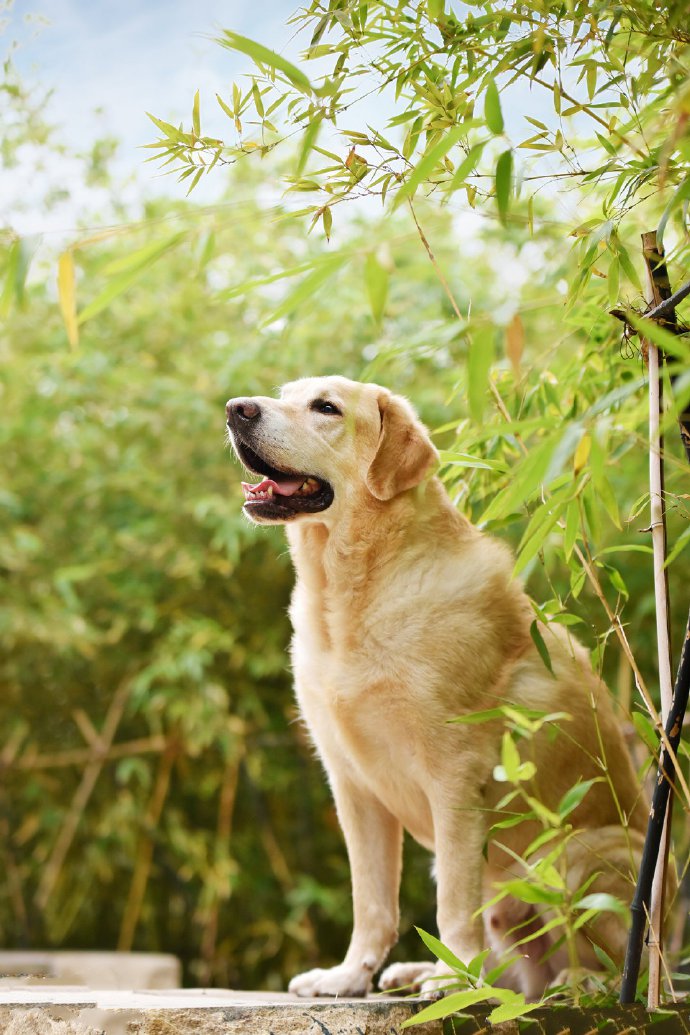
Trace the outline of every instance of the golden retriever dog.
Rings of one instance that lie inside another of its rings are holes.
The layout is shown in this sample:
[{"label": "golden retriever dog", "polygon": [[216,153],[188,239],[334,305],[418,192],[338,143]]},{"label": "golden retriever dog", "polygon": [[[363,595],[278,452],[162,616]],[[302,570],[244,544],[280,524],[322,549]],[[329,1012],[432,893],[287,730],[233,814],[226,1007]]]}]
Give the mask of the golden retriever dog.
[{"label": "golden retriever dog", "polygon": [[[409,402],[382,387],[332,376],[299,380],[283,387],[279,397],[232,398],[227,404],[228,434],[241,463],[260,480],[243,484],[246,516],[258,524],[284,523],[297,578],[290,608],[293,629],[292,660],[298,706],[326,771],[346,843],[351,870],[354,922],[349,948],[341,965],[299,974],[288,987],[301,996],[365,996],[398,935],[398,899],[404,829],[434,854],[439,938],[466,964],[488,946],[502,956],[531,929],[536,936],[515,949],[507,981],[530,997],[538,996],[574,958],[558,942],[562,929],[537,934],[543,919],[534,905],[509,897],[490,905],[499,882],[526,875],[520,859],[542,827],[531,820],[500,830],[487,846],[487,830],[501,817],[500,804],[510,786],[500,779],[503,718],[466,726],[448,720],[510,704],[544,713],[567,713],[529,738],[515,738],[523,762],[529,761],[528,793],[552,811],[574,783],[596,780],[568,819],[566,888],[608,893],[628,900],[648,813],[605,686],[593,672],[584,649],[562,627],[540,626],[552,663],[548,670],[529,633],[535,615],[520,583],[511,579],[512,559],[506,546],[482,533],[455,509],[435,472],[439,454]],[[602,912],[577,933],[579,966],[597,969],[595,944],[618,963],[625,952],[626,922],[615,912]],[[411,983],[432,993],[448,969],[439,963],[392,964],[378,982],[384,990]]]}]

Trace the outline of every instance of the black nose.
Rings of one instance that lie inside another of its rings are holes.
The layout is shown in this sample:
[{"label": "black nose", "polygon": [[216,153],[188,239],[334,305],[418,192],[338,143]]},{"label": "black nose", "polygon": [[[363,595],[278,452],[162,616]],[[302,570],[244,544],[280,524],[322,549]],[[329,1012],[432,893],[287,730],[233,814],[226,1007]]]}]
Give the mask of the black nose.
[{"label": "black nose", "polygon": [[238,398],[229,400],[226,405],[226,412],[228,424],[233,416],[240,421],[248,422],[256,419],[260,416],[261,410],[257,403],[249,399]]}]

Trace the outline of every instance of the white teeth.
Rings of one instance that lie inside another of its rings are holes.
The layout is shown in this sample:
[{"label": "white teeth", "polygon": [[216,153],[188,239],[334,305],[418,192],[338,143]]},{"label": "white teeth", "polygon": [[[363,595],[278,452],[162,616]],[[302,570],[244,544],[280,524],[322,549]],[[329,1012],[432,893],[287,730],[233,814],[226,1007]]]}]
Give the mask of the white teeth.
[{"label": "white teeth", "polygon": [[268,497],[272,497],[274,493],[273,487],[269,485],[269,487],[266,494]]}]

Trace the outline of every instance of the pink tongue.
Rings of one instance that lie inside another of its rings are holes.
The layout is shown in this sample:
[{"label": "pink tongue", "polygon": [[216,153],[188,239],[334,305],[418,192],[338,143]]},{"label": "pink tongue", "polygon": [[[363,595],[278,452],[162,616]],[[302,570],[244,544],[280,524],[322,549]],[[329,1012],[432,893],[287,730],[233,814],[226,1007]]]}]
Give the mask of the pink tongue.
[{"label": "pink tongue", "polygon": [[304,481],[304,478],[298,480],[288,481],[276,482],[271,479],[266,479],[255,485],[249,483],[241,482],[246,498],[249,498],[249,493],[264,492],[272,487],[274,494],[289,496],[293,494],[300,488]]}]

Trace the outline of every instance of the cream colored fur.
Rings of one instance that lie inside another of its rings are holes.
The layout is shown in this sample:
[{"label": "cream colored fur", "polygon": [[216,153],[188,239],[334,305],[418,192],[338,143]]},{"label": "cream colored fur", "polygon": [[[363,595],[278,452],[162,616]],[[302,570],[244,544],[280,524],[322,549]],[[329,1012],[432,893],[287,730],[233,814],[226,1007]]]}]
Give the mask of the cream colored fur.
[{"label": "cream colored fur", "polygon": [[[552,627],[541,627],[556,673],[551,676],[529,636],[533,613],[520,583],[511,579],[512,557],[504,545],[479,531],[455,510],[434,471],[438,454],[409,403],[379,386],[332,377],[297,381],[282,388],[280,399],[256,398],[262,412],[252,444],[273,466],[327,479],[335,490],[332,506],[318,514],[296,516],[286,526],[296,577],[290,612],[294,630],[292,661],[299,708],[326,770],[349,853],[355,925],[345,960],[336,968],[312,970],[293,979],[289,988],[300,995],[365,995],[398,935],[398,899],[403,829],[435,854],[438,929],[442,941],[466,962],[478,954],[486,941],[500,952],[519,936],[510,933],[516,923],[529,922],[529,908],[511,899],[480,914],[482,903],[494,895],[495,882],[522,871],[509,852],[520,856],[540,828],[526,823],[501,831],[503,848],[492,843],[485,862],[482,851],[488,827],[499,818],[492,810],[507,788],[492,777],[499,760],[503,724],[452,725],[448,719],[510,702],[549,712],[566,711],[572,719],[519,744],[523,757],[537,764],[530,791],[552,809],[574,782],[604,775],[599,759],[605,759],[609,782],[596,783],[570,819],[580,832],[571,843],[569,877],[576,888],[589,873],[599,874],[591,888],[627,898],[648,815],[606,689],[593,673],[582,646]],[[562,950],[543,962],[548,936],[525,946],[509,980],[530,996],[538,995],[568,961]],[[594,966],[591,938],[620,961],[626,934],[620,919],[609,912],[580,939],[580,964]],[[383,988],[427,977],[426,991],[442,968],[415,964],[394,966],[382,975]],[[343,411],[340,417],[310,410],[314,398],[329,399]]]}]

